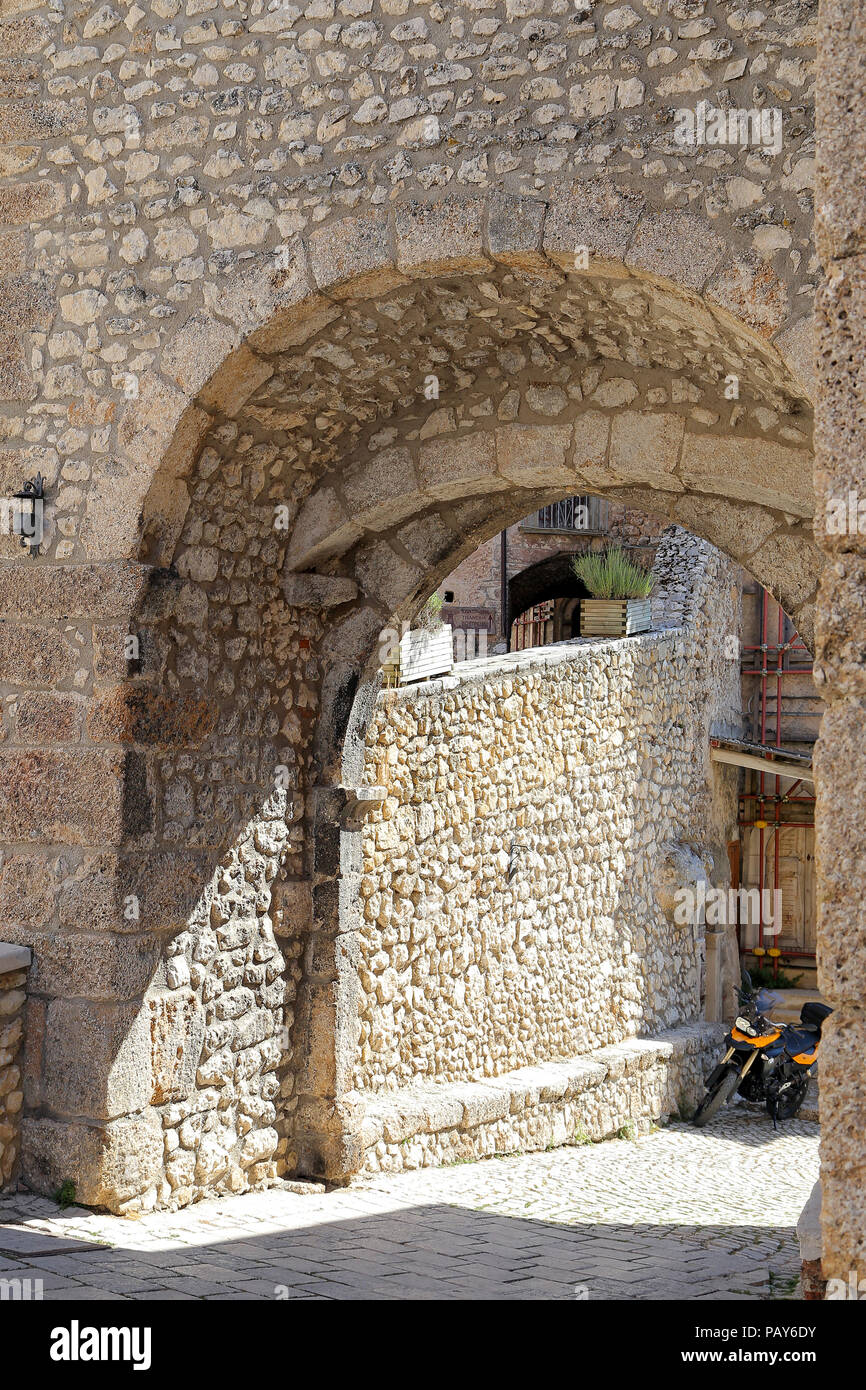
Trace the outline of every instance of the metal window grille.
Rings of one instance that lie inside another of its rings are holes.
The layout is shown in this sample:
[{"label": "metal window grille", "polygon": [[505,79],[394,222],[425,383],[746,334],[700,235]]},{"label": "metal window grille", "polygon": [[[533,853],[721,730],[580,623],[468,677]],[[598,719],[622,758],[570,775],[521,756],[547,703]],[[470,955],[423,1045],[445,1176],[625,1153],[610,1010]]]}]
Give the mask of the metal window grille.
[{"label": "metal window grille", "polygon": [[605,499],[587,495],[569,497],[543,507],[526,518],[520,524],[522,530],[531,531],[559,532],[569,534],[598,534],[607,532],[609,525],[609,504]]}]

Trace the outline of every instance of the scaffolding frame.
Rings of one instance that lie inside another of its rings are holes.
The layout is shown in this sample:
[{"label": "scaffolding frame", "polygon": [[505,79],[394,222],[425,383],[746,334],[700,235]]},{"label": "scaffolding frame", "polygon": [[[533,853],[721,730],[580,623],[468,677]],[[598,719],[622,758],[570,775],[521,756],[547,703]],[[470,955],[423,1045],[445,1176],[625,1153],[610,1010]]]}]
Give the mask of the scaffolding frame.
[{"label": "scaffolding frame", "polygon": [[[741,676],[757,679],[759,742],[767,747],[769,703],[773,701],[775,708],[775,741],[771,745],[783,752],[784,677],[812,675],[813,667],[809,652],[796,630],[785,641],[785,614],[779,605],[775,643],[769,640],[769,594],[761,587],[759,642],[741,645]],[[786,826],[802,829],[815,829],[814,811],[810,820],[782,820],[782,809],[786,804],[802,803],[814,806],[814,792],[797,792],[808,784],[797,778],[783,794],[781,787],[782,776],[762,770],[753,774],[759,779],[757,789],[740,792],[739,837],[739,862],[746,862],[744,829],[759,831],[758,857],[760,888],[765,886],[767,849],[771,838],[773,853],[773,889],[778,891],[780,884],[780,830]],[[816,960],[816,951],[776,947],[764,949],[763,897],[761,893],[757,947],[743,947],[739,919],[737,925],[737,938],[741,955],[771,956],[774,977],[778,976],[780,961],[784,959]],[[794,653],[804,653],[810,661],[791,665],[791,658]],[[820,696],[797,697],[811,699],[820,704]],[[775,783],[771,791],[767,785],[770,779]]]}]

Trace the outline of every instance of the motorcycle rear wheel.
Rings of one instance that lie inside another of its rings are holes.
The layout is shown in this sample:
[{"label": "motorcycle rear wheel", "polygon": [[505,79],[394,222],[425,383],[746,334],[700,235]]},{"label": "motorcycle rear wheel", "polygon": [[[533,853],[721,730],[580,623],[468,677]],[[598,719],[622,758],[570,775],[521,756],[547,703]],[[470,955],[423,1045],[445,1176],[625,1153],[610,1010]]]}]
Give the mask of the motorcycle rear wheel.
[{"label": "motorcycle rear wheel", "polygon": [[809,1078],[804,1074],[795,1078],[781,1095],[776,1093],[774,1106],[774,1098],[772,1094],[768,1095],[766,1104],[767,1112],[773,1118],[775,1108],[775,1120],[782,1121],[793,1119],[799,1112],[805,1099],[808,1090]]},{"label": "motorcycle rear wheel", "polygon": [[702,1127],[715,1117],[736,1091],[741,1079],[738,1069],[732,1068],[722,1076],[712,1091],[708,1092],[700,1103],[693,1117],[692,1122],[696,1127]]}]

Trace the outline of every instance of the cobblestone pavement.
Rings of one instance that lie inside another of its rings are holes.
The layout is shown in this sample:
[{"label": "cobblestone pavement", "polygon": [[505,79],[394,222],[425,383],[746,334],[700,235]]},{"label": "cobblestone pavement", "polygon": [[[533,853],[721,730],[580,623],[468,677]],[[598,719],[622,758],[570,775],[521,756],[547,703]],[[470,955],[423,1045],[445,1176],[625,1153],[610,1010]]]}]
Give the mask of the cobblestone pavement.
[{"label": "cobblestone pavement", "polygon": [[634,1141],[621,1140],[358,1181],[350,1189],[301,1195],[285,1189],[203,1202],[176,1214],[159,1213],[132,1222],[74,1207],[61,1214],[53,1202],[24,1193],[0,1199],[0,1279],[42,1279],[45,1299],[575,1299],[772,1299],[797,1297],[798,1252],[794,1226],[818,1173],[818,1126],[811,1121],[793,1121],[774,1133],[766,1116],[738,1107],[701,1132],[679,1122]]}]

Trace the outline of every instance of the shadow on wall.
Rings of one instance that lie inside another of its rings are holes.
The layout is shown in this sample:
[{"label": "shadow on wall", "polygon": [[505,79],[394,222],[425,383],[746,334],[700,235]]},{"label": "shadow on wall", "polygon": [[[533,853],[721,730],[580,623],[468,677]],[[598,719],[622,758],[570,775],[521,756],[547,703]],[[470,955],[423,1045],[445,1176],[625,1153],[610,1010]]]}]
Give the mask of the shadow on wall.
[{"label": "shadow on wall", "polygon": [[[59,912],[57,931],[23,931],[34,946],[28,1025],[29,1066],[24,1127],[24,1178],[36,1190],[52,1191],[69,1178],[81,1201],[118,1210],[144,1210],[158,1203],[184,1203],[208,1190],[238,1191],[274,1176],[278,1163],[291,1162],[286,1136],[293,1089],[291,1032],[307,926],[300,922],[279,942],[271,918],[273,887],[279,873],[305,874],[303,752],[312,737],[314,701],[304,702],[303,736],[294,747],[280,736],[277,699],[287,643],[302,648],[304,628],[270,589],[264,567],[244,589],[257,621],[251,640],[238,633],[238,583],[159,570],[151,576],[130,620],[97,630],[97,691],[86,722],[89,739],[120,777],[121,799],[116,823],[103,816],[79,825],[67,794],[70,848],[51,864]],[[117,834],[116,848],[98,848],[99,837],[110,829]],[[261,673],[273,681],[270,699],[262,700]],[[134,658],[126,661],[124,639],[134,635]]]},{"label": "shadow on wall", "polygon": [[589,596],[588,590],[573,572],[573,554],[565,553],[549,557],[523,570],[509,580],[509,612],[513,622],[527,610],[548,598],[580,598]]},{"label": "shadow on wall", "polygon": [[[55,862],[60,919],[57,932],[18,931],[34,944],[23,1172],[30,1185],[50,1192],[71,1178],[82,1201],[125,1211],[188,1202],[205,1193],[243,1190],[284,1169],[340,1175],[360,1163],[360,1111],[351,1089],[357,1037],[361,836],[345,789],[319,784],[314,748],[319,672],[317,653],[327,626],[322,613],[284,604],[278,550],[252,571],[216,574],[199,559],[153,575],[131,621],[99,630],[99,686],[88,720],[89,739],[123,768],[120,849],[94,847],[92,823],[76,831],[80,843]],[[121,639],[131,631],[139,635],[138,656],[127,665]],[[225,479],[215,480],[213,506],[228,506]]]}]

